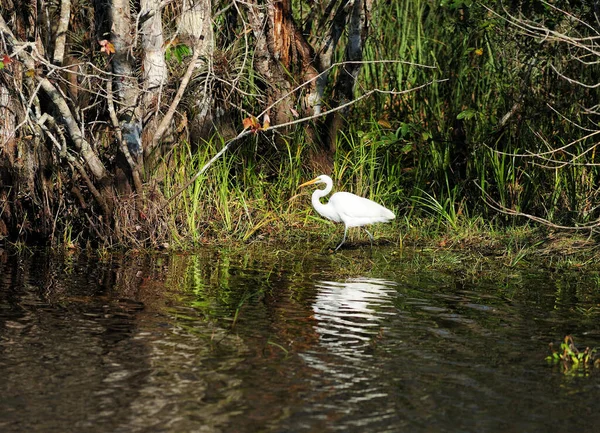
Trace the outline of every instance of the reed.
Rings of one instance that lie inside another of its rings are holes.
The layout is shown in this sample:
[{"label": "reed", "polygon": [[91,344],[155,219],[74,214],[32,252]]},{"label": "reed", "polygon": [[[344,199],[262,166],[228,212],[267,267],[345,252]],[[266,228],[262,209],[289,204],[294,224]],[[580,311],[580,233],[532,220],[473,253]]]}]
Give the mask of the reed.
[{"label": "reed", "polygon": [[[331,175],[339,188],[385,204],[397,212],[397,221],[381,230],[398,239],[397,232],[414,233],[425,228],[446,237],[452,232],[474,237],[477,230],[495,233],[522,225],[524,220],[501,215],[486,205],[487,196],[506,208],[530,213],[561,223],[579,223],[592,221],[599,216],[597,184],[600,173],[588,140],[577,142],[556,159],[567,161],[571,154],[584,154],[580,164],[554,168],[526,155],[569,144],[582,130],[575,125],[585,124],[586,118],[575,104],[560,104],[560,117],[544,104],[559,101],[552,93],[566,90],[566,85],[551,80],[541,63],[550,59],[558,61],[565,55],[557,49],[541,60],[532,55],[531,47],[502,21],[474,2],[415,0],[374,5],[371,32],[364,49],[365,64],[359,77],[357,93],[373,88],[404,90],[431,83],[417,92],[398,95],[377,94],[353,107],[344,129],[337,139]],[[318,225],[306,196],[295,191],[298,184],[316,174],[307,172],[307,158],[311,151],[303,125],[274,141],[269,135],[256,134],[228,153],[169,205],[172,216],[168,227],[179,242],[197,244],[216,237],[249,242],[255,239],[298,239],[291,232],[303,226],[319,227],[333,236],[334,225]],[[222,147],[224,140],[217,135],[195,148],[184,142],[170,160],[162,192],[168,198]],[[245,107],[258,107],[259,82],[243,52],[230,49],[247,96],[239,104]],[[518,265],[528,249],[513,247],[510,262]],[[581,97],[592,92],[577,91]],[[397,62],[377,62],[391,58]]]}]

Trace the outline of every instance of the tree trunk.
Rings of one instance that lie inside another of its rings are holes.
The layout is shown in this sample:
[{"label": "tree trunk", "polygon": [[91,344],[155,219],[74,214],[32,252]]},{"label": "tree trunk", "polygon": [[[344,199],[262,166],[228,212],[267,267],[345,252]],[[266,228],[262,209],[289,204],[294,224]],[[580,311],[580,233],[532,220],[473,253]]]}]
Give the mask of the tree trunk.
[{"label": "tree trunk", "polygon": [[[299,113],[303,116],[312,116],[316,97],[316,84],[315,79],[318,73],[313,63],[314,55],[312,49],[305,39],[302,32],[293,19],[291,4],[291,0],[277,0],[264,3],[254,0],[249,10],[249,19],[256,42],[254,47],[256,68],[267,85],[268,106],[275,105],[269,115],[274,124],[289,122],[294,119],[294,114]],[[302,90],[303,97],[298,105],[298,95],[292,90],[303,83],[307,83]]]},{"label": "tree trunk", "polygon": [[[143,82],[145,94],[145,98],[150,101],[155,108],[158,106],[156,100],[167,80],[167,68],[164,56],[164,51],[163,47],[164,43],[161,14],[161,0],[140,0],[141,16],[150,16],[144,22],[141,29],[142,35],[143,73]],[[149,111],[150,106],[147,106],[146,111]]]},{"label": "tree trunk", "polygon": [[[142,34],[141,42],[143,59],[142,64],[142,71],[143,95],[142,102],[143,112],[139,114],[145,119],[142,137],[142,148],[137,156],[141,158],[143,154],[151,145],[160,120],[163,91],[168,79],[168,72],[164,54],[164,42],[161,13],[161,0],[140,0],[141,15],[145,20],[141,30]],[[137,174],[137,168],[133,171]]]},{"label": "tree trunk", "polygon": [[[340,106],[354,99],[355,84],[359,73],[362,66],[360,62],[363,58],[362,52],[365,40],[368,33],[368,25],[372,3],[372,0],[355,0],[352,4],[348,26],[348,41],[346,47],[344,62],[348,62],[341,67],[340,74],[334,87],[333,102],[332,106]],[[328,116],[326,125],[328,145],[330,153],[335,151],[337,133],[341,127],[348,111],[348,107],[346,109],[335,112]],[[338,12],[341,15],[346,15],[343,9]],[[332,41],[336,35],[332,35]]]},{"label": "tree trunk", "polygon": [[215,48],[214,33],[212,23],[212,4],[211,0],[183,0],[183,10],[178,23],[178,31],[184,40],[189,39],[191,43],[199,52],[196,64],[196,69],[206,71],[206,81],[199,92],[199,98],[194,102],[196,115],[193,120],[193,127],[199,136],[206,136],[213,127],[214,121],[213,115],[214,101],[214,95],[210,92],[211,86],[209,85],[211,78],[213,53]]},{"label": "tree trunk", "polygon": [[113,80],[113,87],[116,91],[118,108],[116,112],[123,139],[130,153],[138,162],[142,155],[142,148],[141,135],[142,131],[141,100],[141,92],[134,73],[134,26],[132,21],[129,0],[113,0],[110,8],[111,30],[110,40],[114,47],[115,52],[112,58],[112,70],[115,76]]},{"label": "tree trunk", "polygon": [[66,38],[70,20],[71,10],[71,0],[61,0],[61,5],[59,23],[57,29],[57,33],[53,57],[53,63],[59,66],[63,64],[66,42]]},{"label": "tree trunk", "polygon": [[17,144],[16,137],[16,131],[17,119],[15,107],[19,107],[5,84],[0,81],[0,239],[9,235],[9,229],[5,221],[12,222],[12,213],[9,204],[9,197],[11,193],[10,185],[14,185],[13,169],[17,155],[16,148]]}]

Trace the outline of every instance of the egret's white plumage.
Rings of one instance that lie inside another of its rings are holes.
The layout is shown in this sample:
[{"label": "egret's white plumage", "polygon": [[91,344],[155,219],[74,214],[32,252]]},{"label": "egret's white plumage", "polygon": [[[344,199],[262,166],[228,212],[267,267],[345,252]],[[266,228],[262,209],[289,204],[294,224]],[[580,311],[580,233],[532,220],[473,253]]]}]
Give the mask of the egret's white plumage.
[{"label": "egret's white plumage", "polygon": [[[336,252],[345,241],[348,228],[363,226],[369,224],[381,222],[388,222],[396,217],[394,213],[381,205],[368,199],[346,192],[338,192],[332,195],[326,204],[321,203],[320,199],[328,195],[331,191],[333,187],[333,181],[328,175],[321,175],[316,178],[300,185],[302,187],[307,185],[324,183],[326,188],[315,190],[312,195],[312,204],[315,210],[322,216],[335,222],[344,223],[345,227],[344,236],[342,241],[336,248]],[[372,242],[374,237],[365,229]]]}]

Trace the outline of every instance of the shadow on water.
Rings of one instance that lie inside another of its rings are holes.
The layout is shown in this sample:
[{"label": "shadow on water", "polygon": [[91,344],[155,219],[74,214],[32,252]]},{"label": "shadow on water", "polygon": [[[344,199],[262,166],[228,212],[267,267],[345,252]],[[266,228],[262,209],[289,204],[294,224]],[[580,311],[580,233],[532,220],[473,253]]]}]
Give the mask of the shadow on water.
[{"label": "shadow on water", "polygon": [[392,249],[379,248],[373,253],[356,250],[333,255],[253,249],[238,251],[208,250],[198,254],[135,258],[111,257],[104,260],[41,253],[0,258],[0,432],[330,432],[544,432],[560,429],[596,431],[600,419],[599,376],[594,369],[568,375],[545,364],[549,344],[572,332],[580,345],[600,346],[598,276],[579,273],[557,275],[532,268],[501,277],[465,277],[428,270],[424,254],[398,256]]}]

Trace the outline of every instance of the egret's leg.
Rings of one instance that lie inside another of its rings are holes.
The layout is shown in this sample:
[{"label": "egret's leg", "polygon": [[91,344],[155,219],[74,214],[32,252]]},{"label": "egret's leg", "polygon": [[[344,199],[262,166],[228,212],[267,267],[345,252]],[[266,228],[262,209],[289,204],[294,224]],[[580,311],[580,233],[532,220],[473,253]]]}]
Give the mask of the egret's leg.
[{"label": "egret's leg", "polygon": [[373,235],[365,228],[363,227],[365,231],[368,235],[370,239],[371,244],[371,248],[373,247],[373,243],[374,239]]},{"label": "egret's leg", "polygon": [[337,251],[344,243],[346,239],[347,231],[348,227],[346,225],[343,238],[340,244],[336,247],[335,251]]}]

